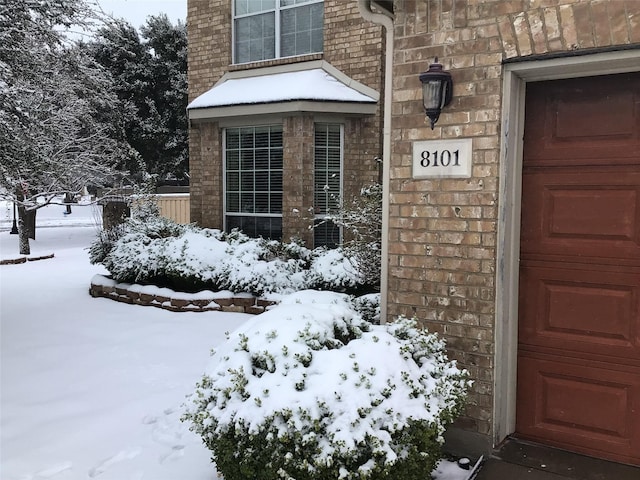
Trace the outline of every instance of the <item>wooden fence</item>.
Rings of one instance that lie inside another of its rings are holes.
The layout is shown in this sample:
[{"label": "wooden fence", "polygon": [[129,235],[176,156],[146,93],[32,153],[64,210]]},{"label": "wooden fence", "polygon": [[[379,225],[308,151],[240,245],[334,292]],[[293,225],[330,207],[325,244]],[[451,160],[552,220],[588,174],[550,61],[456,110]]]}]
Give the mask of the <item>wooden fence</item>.
[{"label": "wooden fence", "polygon": [[159,194],[155,195],[161,215],[178,223],[185,224],[190,223],[190,197],[188,193],[172,193],[170,194]]},{"label": "wooden fence", "polygon": [[[152,195],[152,199],[157,205],[160,211],[160,215],[181,224],[186,224],[190,223],[190,198],[189,193],[168,193],[164,194],[156,194]],[[144,200],[130,196],[112,196],[101,202],[103,209],[102,214],[103,228],[108,229],[122,222],[132,214],[132,207],[135,209],[137,203],[141,201],[147,202],[149,197],[144,197]]]}]

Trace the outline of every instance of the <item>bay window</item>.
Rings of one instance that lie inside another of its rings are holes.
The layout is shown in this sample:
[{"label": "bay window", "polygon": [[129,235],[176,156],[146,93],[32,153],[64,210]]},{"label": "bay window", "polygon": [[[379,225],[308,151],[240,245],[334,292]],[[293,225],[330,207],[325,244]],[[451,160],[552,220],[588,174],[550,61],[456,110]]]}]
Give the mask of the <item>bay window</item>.
[{"label": "bay window", "polygon": [[267,125],[263,126],[232,128],[226,128],[224,137],[225,177],[224,189],[225,195],[225,230],[229,231],[236,227],[251,237],[262,237],[277,240],[282,239],[283,160],[282,125]]},{"label": "bay window", "polygon": [[314,233],[314,247],[325,246],[333,249],[340,244],[340,228],[332,222],[325,220],[326,213],[335,212],[338,207],[342,193],[342,168],[343,146],[343,133],[341,124],[316,123],[314,129],[314,207],[316,215]]}]

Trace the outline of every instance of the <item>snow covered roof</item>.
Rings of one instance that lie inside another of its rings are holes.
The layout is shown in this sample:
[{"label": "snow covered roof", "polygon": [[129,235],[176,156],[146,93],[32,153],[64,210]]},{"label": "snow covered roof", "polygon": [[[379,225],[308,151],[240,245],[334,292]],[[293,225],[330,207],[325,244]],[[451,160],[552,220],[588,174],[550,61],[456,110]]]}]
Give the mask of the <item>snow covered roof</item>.
[{"label": "snow covered roof", "polygon": [[304,111],[356,114],[374,114],[379,96],[376,91],[351,79],[324,61],[317,61],[253,70],[226,73],[215,86],[192,101],[187,107],[190,119],[202,119],[273,113]]}]

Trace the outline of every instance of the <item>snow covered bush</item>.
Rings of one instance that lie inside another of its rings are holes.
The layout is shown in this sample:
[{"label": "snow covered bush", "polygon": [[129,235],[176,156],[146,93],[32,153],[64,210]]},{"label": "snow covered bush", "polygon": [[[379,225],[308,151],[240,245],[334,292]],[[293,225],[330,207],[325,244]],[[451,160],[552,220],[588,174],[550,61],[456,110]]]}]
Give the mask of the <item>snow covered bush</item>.
[{"label": "snow covered bush", "polygon": [[208,289],[251,293],[259,295],[272,293],[283,294],[310,288],[356,292],[365,288],[364,279],[352,268],[352,261],[344,256],[344,251],[320,248],[312,251],[296,241],[285,243],[271,240],[251,238],[238,231],[226,233],[213,229],[205,229],[192,225],[180,225],[168,219],[147,212],[141,216],[133,216],[112,230],[102,232],[90,248],[90,262],[103,264],[110,273],[113,279],[119,282],[151,284],[189,292]]},{"label": "snow covered bush", "polygon": [[107,257],[122,238],[129,234],[141,234],[140,241],[144,243],[146,238],[152,239],[157,238],[177,237],[184,232],[185,226],[160,216],[159,208],[154,195],[138,195],[131,198],[132,216],[117,224],[107,229],[100,230],[96,239],[89,248],[90,263],[94,264],[101,263],[109,270],[111,262]]},{"label": "snow covered bush", "polygon": [[380,294],[371,293],[356,297],[352,301],[354,307],[364,320],[376,325],[380,324]]},{"label": "snow covered bush", "polygon": [[107,255],[111,252],[118,240],[126,234],[127,230],[124,224],[119,224],[107,229],[103,229],[99,231],[97,237],[89,247],[89,257],[90,263],[95,264],[101,263],[106,259]]},{"label": "snow covered bush", "polygon": [[157,256],[162,251],[162,247],[185,234],[189,227],[152,213],[147,209],[141,209],[139,215],[128,218],[122,223],[106,230],[102,230],[89,249],[90,263],[95,264],[100,263],[111,273],[114,279],[125,282],[148,281],[163,276],[164,272]]},{"label": "snow covered bush", "polygon": [[344,235],[344,240],[339,250],[343,258],[350,263],[350,270],[361,285],[375,286],[378,291],[380,286],[381,264],[382,199],[382,184],[375,183],[364,187],[360,190],[360,194],[353,197],[349,200],[336,198],[337,207],[326,215],[323,222],[315,225],[316,227],[326,222],[330,222],[342,228]]},{"label": "snow covered bush", "polygon": [[466,373],[447,360],[444,343],[434,335],[418,328],[415,321],[402,317],[387,325],[370,325],[356,312],[348,296],[329,292],[306,291],[284,297],[278,306],[250,320],[235,332],[214,352],[211,365],[187,403],[183,417],[211,451],[213,460],[225,480],[387,480],[424,480],[438,462],[444,429],[460,413],[468,384]]},{"label": "snow covered bush", "polygon": [[333,290],[335,291],[356,290],[365,284],[365,279],[358,270],[354,268],[352,261],[345,255],[345,251],[341,248],[331,249],[321,247],[313,251],[313,261],[310,267],[309,274],[309,287],[321,290]]}]

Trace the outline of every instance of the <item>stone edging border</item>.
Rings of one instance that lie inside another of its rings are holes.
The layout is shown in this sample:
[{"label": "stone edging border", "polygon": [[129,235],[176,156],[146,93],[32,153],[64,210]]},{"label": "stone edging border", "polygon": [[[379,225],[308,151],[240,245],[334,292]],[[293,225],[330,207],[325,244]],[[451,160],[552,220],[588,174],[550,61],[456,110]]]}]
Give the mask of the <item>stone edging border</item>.
[{"label": "stone edging border", "polygon": [[196,312],[217,311],[256,314],[262,313],[269,307],[278,302],[256,297],[249,294],[219,298],[215,297],[208,298],[204,297],[189,299],[177,293],[176,298],[169,295],[139,292],[132,284],[119,283],[114,285],[105,285],[92,282],[88,293],[93,297],[99,297],[106,298],[124,303],[156,307],[175,312]]},{"label": "stone edging border", "polygon": [[14,259],[0,260],[0,265],[22,264],[23,263],[37,261],[41,260],[54,258],[53,252],[52,254],[34,257],[21,257]]}]

